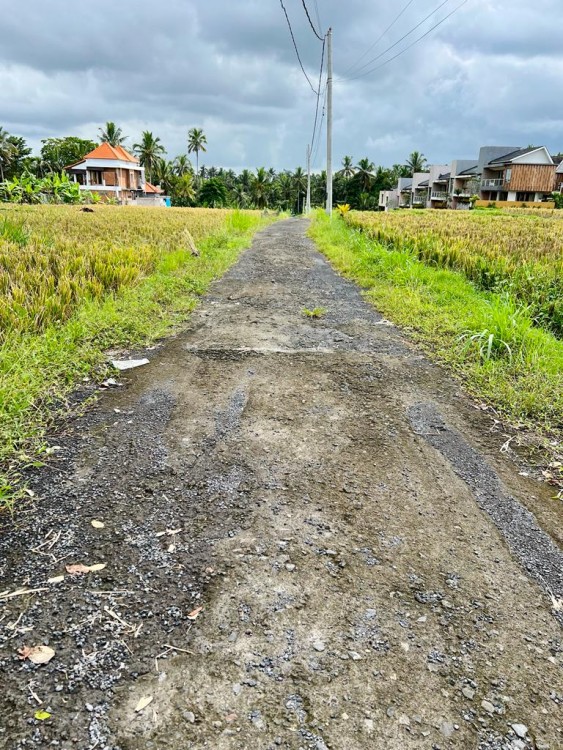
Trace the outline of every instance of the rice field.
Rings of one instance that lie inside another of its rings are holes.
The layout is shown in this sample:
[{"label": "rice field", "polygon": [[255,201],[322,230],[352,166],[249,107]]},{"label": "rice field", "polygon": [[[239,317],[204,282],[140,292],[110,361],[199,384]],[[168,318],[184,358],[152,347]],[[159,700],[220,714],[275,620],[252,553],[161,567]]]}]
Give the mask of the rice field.
[{"label": "rice field", "polygon": [[549,330],[559,337],[563,337],[563,211],[550,213],[544,216],[511,213],[490,215],[478,212],[414,210],[379,213],[367,212],[352,212],[345,217],[348,224],[363,231],[371,238],[392,249],[411,253],[429,265],[450,268],[461,272],[480,289],[495,292],[505,292],[529,312],[536,324]]},{"label": "rice field", "polygon": [[74,206],[0,206],[0,510],[17,495],[20,478],[20,467],[42,455],[45,432],[59,417],[68,414],[67,395],[79,383],[93,383],[107,376],[108,349],[126,350],[144,346],[181,326],[211,282],[227,270],[250,243],[254,232],[274,219],[253,211],[95,206],[92,214]]},{"label": "rice field", "polygon": [[[153,272],[157,264],[169,253],[189,248],[188,231],[196,243],[224,228],[233,211],[209,209],[158,209],[130,207],[96,207],[93,213],[86,213],[73,206],[32,206],[0,209],[0,341],[14,332],[41,332],[49,325],[67,320],[79,304],[87,300],[98,300],[125,287],[134,285],[143,277]],[[254,220],[259,221],[260,212],[244,212]]]}]

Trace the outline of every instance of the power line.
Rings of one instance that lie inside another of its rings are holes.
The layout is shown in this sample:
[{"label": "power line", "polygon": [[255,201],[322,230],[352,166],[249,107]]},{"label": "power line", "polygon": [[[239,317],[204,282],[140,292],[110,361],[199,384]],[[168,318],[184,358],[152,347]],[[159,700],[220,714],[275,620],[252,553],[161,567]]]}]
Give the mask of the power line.
[{"label": "power line", "polygon": [[429,35],[430,33],[441,25],[463,7],[469,0],[463,0],[463,2],[447,15],[423,34],[402,50],[376,67],[363,73],[350,78],[349,80],[353,80],[370,74],[378,70],[397,58],[416,45],[420,41]]},{"label": "power line", "polygon": [[357,66],[366,56],[370,51],[374,49],[377,45],[384,37],[388,32],[402,16],[411,5],[413,4],[414,0],[410,0],[407,4],[394,19],[391,23],[382,33],[372,45],[363,53],[359,59],[344,71],[343,75],[344,75]]},{"label": "power line", "polygon": [[280,0],[280,4],[284,12],[287,22],[293,44],[300,66],[303,73],[311,89],[316,96],[318,93],[313,86],[310,79],[306,72],[301,59],[298,49],[293,31],[289,17],[283,1],[284,0]]},{"label": "power line", "polygon": [[359,68],[355,75],[338,80],[353,80],[367,74],[360,74],[359,71],[363,70],[381,58],[398,45],[398,44],[409,36],[421,26],[433,15],[445,5],[449,0],[443,0],[443,2],[398,40],[389,47],[374,58],[363,65]]},{"label": "power line", "polygon": [[318,89],[314,122],[313,133],[311,141],[311,150],[313,149],[315,142],[315,136],[318,118],[321,90],[322,76],[323,70],[326,39],[323,39],[323,43],[320,68]]},{"label": "power line", "polygon": [[317,0],[314,0],[314,2],[316,18],[318,24],[318,28],[322,30],[322,24],[319,12],[318,4]]},{"label": "power line", "polygon": [[324,42],[324,39],[319,34],[313,23],[308,9],[305,0],[302,0],[302,4],[306,14],[307,18],[312,30],[315,35],[320,41]]},{"label": "power line", "polygon": [[313,167],[316,165],[317,161],[318,154],[321,142],[320,134],[322,133],[323,122],[326,114],[326,104],[327,92],[327,88],[325,85],[324,93],[324,97],[322,110],[321,117],[319,125],[317,141],[314,155],[312,161]]}]

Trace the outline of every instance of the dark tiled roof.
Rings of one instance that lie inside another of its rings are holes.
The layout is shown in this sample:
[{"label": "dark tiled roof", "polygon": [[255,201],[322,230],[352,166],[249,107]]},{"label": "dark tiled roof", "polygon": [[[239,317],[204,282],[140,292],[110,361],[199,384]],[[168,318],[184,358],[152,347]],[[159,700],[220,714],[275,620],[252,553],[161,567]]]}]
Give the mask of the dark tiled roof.
[{"label": "dark tiled roof", "polygon": [[448,173],[446,173],[439,175],[438,181],[451,179],[450,178],[451,174],[449,171]]},{"label": "dark tiled roof", "polygon": [[478,165],[476,165],[459,173],[459,176],[469,176],[478,174]]},{"label": "dark tiled roof", "polygon": [[511,152],[500,157],[498,157],[490,161],[489,164],[500,164],[511,161],[516,158],[539,149],[539,147],[528,147],[526,148],[520,149]]},{"label": "dark tiled roof", "polygon": [[428,187],[429,185],[429,180],[426,180],[426,181],[419,183],[417,187]]}]

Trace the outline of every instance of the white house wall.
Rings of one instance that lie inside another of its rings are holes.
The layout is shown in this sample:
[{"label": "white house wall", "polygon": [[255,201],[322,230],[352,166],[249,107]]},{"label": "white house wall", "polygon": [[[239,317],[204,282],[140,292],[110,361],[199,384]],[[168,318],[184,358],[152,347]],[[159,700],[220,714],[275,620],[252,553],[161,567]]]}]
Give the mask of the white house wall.
[{"label": "white house wall", "polygon": [[545,165],[553,165],[553,162],[548,152],[545,148],[541,148],[523,155],[512,160],[512,164],[522,164]]}]

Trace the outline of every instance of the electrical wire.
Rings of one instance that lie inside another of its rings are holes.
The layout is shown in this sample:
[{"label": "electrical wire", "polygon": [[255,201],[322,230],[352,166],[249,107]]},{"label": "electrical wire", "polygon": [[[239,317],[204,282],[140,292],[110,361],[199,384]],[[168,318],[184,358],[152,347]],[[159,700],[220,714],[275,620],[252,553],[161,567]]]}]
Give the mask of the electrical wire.
[{"label": "electrical wire", "polygon": [[370,51],[374,49],[377,45],[414,2],[414,0],[410,0],[407,4],[394,19],[391,23],[382,33],[377,39],[360,57],[357,61],[350,66],[344,71],[343,75],[345,75],[351,70],[357,67],[360,62],[365,58]]},{"label": "electrical wire", "polygon": [[306,72],[301,59],[291,24],[287,11],[284,4],[283,0],[280,0],[280,4],[284,12],[287,22],[293,44],[300,66],[303,73],[311,89],[315,95],[318,95],[318,91],[314,88],[309,77]]},{"label": "electrical wire", "polygon": [[312,158],[311,163],[314,168],[317,162],[318,153],[321,141],[320,135],[322,131],[323,122],[326,114],[327,87],[327,86],[325,86],[324,93],[324,97],[321,117],[319,125],[316,147],[315,152]]},{"label": "electrical wire", "polygon": [[314,2],[316,18],[318,24],[318,28],[322,30],[322,24],[319,12],[318,4],[317,0],[314,0]]},{"label": "electrical wire", "polygon": [[359,68],[353,76],[345,77],[338,80],[352,80],[366,74],[360,74],[359,71],[363,70],[384,56],[401,42],[413,33],[448,2],[448,0],[443,0],[443,2],[405,34],[398,40],[389,47],[374,58],[370,60]]},{"label": "electrical wire", "polygon": [[441,25],[463,7],[469,0],[463,0],[463,2],[447,15],[423,34],[402,50],[390,58],[386,60],[381,64],[364,73],[355,76],[347,80],[354,80],[358,78],[366,76],[378,70],[399,57],[414,46],[420,41],[429,35],[433,31]]},{"label": "electrical wire", "polygon": [[305,0],[302,0],[302,4],[308,20],[309,24],[310,25],[313,32],[318,39],[322,42],[324,42],[324,38],[319,34],[313,23],[308,9]]},{"label": "electrical wire", "polygon": [[322,78],[324,63],[324,55],[325,51],[326,39],[324,39],[323,42],[319,78],[318,91],[316,104],[314,124],[313,129],[313,133],[310,148],[312,152],[315,142],[315,136],[318,118],[321,89]]}]

